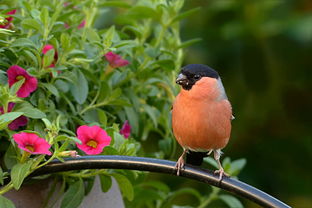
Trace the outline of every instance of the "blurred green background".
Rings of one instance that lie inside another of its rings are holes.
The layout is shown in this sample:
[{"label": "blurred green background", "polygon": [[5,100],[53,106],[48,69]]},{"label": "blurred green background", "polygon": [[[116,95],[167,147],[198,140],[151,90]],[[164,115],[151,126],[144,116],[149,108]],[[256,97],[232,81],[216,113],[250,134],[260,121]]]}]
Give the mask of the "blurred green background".
[{"label": "blurred green background", "polygon": [[[181,34],[183,40],[199,37],[202,41],[186,49],[185,64],[198,63],[209,65],[220,73],[229,98],[233,107],[234,116],[232,136],[228,146],[224,149],[225,155],[234,159],[243,157],[247,158],[247,164],[240,176],[241,180],[263,190],[295,207],[312,207],[312,135],[311,131],[312,117],[311,113],[312,99],[311,95],[312,83],[312,0],[263,0],[259,1],[245,0],[240,1],[232,0],[198,0],[194,1],[185,1],[185,9],[199,7],[201,9],[183,22]],[[254,207],[251,203],[248,207]]]}]

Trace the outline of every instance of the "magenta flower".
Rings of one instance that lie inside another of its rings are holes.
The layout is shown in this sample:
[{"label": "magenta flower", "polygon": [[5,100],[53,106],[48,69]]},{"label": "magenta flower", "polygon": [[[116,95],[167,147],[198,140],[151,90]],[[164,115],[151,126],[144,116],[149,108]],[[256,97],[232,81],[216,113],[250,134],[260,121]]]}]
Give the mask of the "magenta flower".
[{"label": "magenta flower", "polygon": [[121,129],[120,130],[120,134],[123,135],[126,139],[129,138],[129,137],[131,133],[131,126],[128,121],[129,120],[126,120],[123,125]]},{"label": "magenta flower", "polygon": [[58,58],[58,54],[53,45],[48,44],[44,46],[42,50],[42,53],[45,54],[48,52],[48,51],[53,49],[55,51],[53,63],[52,61],[51,65],[48,66],[48,68],[52,68],[55,67],[55,63],[57,62]]},{"label": "magenta flower", "polygon": [[85,28],[86,21],[84,20],[76,27],[79,29],[83,28],[84,26]]},{"label": "magenta flower", "polygon": [[[8,126],[9,129],[12,130],[16,130],[20,127],[25,126],[27,125],[28,121],[27,117],[23,116],[21,116],[17,118],[11,122]],[[10,102],[8,105],[8,112],[11,112],[13,108],[15,105],[15,103]],[[2,107],[0,107],[0,115],[3,114],[4,114],[4,108]]]},{"label": "magenta flower", "polygon": [[129,64],[129,61],[124,59],[123,60],[121,56],[110,51],[111,52],[109,52],[104,55],[106,59],[109,63],[109,65],[113,68],[115,68],[125,66]]},{"label": "magenta flower", "polygon": [[70,27],[70,25],[66,23],[64,23],[64,25],[65,29],[69,29]]},{"label": "magenta flower", "polygon": [[50,155],[52,154],[49,150],[51,146],[45,139],[41,138],[36,134],[32,133],[22,132],[23,133],[14,134],[13,137],[14,141],[18,144],[18,148],[19,148],[32,154],[43,154]]},{"label": "magenta flower", "polygon": [[17,96],[22,98],[27,97],[29,96],[31,92],[35,91],[37,88],[38,82],[36,78],[32,76],[29,75],[26,70],[17,65],[12,65],[7,71],[8,78],[8,82],[10,87],[15,83],[22,79],[26,79],[25,80],[23,84],[17,92]]},{"label": "magenta flower", "polygon": [[[10,17],[5,18],[7,22],[5,24],[1,25],[0,24],[0,28],[7,29],[11,27],[12,23],[11,22],[13,21],[13,17],[12,16],[8,16]],[[7,12],[6,15],[11,15],[16,13],[16,10],[14,10]]]},{"label": "magenta flower", "polygon": [[102,129],[98,126],[90,126],[82,125],[84,126],[80,126],[77,130],[77,136],[80,141],[81,139],[82,144],[76,143],[77,147],[89,155],[93,155],[100,154],[103,150],[104,147],[109,145],[111,141],[111,137],[107,135],[106,131]]}]

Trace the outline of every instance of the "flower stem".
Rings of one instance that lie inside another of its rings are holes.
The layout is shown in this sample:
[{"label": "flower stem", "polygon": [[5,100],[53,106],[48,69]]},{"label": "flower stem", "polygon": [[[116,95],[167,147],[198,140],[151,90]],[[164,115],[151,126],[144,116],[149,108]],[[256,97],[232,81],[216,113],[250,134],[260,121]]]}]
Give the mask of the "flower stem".
[{"label": "flower stem", "polygon": [[221,189],[214,187],[212,187],[212,191],[207,199],[201,203],[198,207],[199,208],[203,208],[207,207],[210,203],[216,199],[217,199],[217,196]]},{"label": "flower stem", "polygon": [[13,183],[11,180],[7,185],[0,189],[0,195],[2,195],[13,188]]}]

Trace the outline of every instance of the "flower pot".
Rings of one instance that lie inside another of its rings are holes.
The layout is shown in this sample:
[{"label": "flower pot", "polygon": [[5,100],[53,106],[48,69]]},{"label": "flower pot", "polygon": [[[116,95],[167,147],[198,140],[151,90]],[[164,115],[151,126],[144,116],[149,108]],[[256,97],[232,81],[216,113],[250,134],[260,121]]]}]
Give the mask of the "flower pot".
[{"label": "flower pot", "polygon": [[[43,208],[44,203],[49,191],[49,188],[52,186],[53,182],[50,178],[45,180],[41,180],[39,183],[29,184],[23,185],[18,191],[14,190],[10,191],[3,195],[11,200],[12,200],[16,207],[17,208]],[[124,204],[118,185],[112,177],[112,185],[109,191],[105,193],[102,192],[99,178],[96,177],[93,188],[84,198],[79,208],[101,208],[105,207],[116,208],[123,208]],[[52,207],[56,208],[60,207],[62,200],[62,196],[58,198],[58,195],[61,190],[61,183],[57,183],[56,190],[51,198],[47,207]]]}]

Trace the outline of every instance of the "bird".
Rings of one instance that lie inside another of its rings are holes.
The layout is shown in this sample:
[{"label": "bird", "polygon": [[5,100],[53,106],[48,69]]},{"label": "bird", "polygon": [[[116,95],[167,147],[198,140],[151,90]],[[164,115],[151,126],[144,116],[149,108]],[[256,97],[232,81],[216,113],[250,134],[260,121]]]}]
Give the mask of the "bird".
[{"label": "bird", "polygon": [[220,77],[218,72],[210,67],[202,64],[190,64],[183,67],[177,77],[176,83],[181,86],[181,90],[175,98],[172,107],[172,128],[175,138],[183,149],[183,153],[179,158],[176,164],[177,175],[179,175],[184,168],[185,162],[184,158],[186,154],[186,163],[199,166],[203,162],[203,158],[206,157],[213,152],[216,161],[219,169],[214,172],[219,175],[219,180],[222,180],[223,176],[229,176],[225,173],[221,164],[220,159],[222,152],[221,150],[226,146],[229,140],[231,132],[231,120],[235,119],[232,113],[232,107],[229,101]]}]

